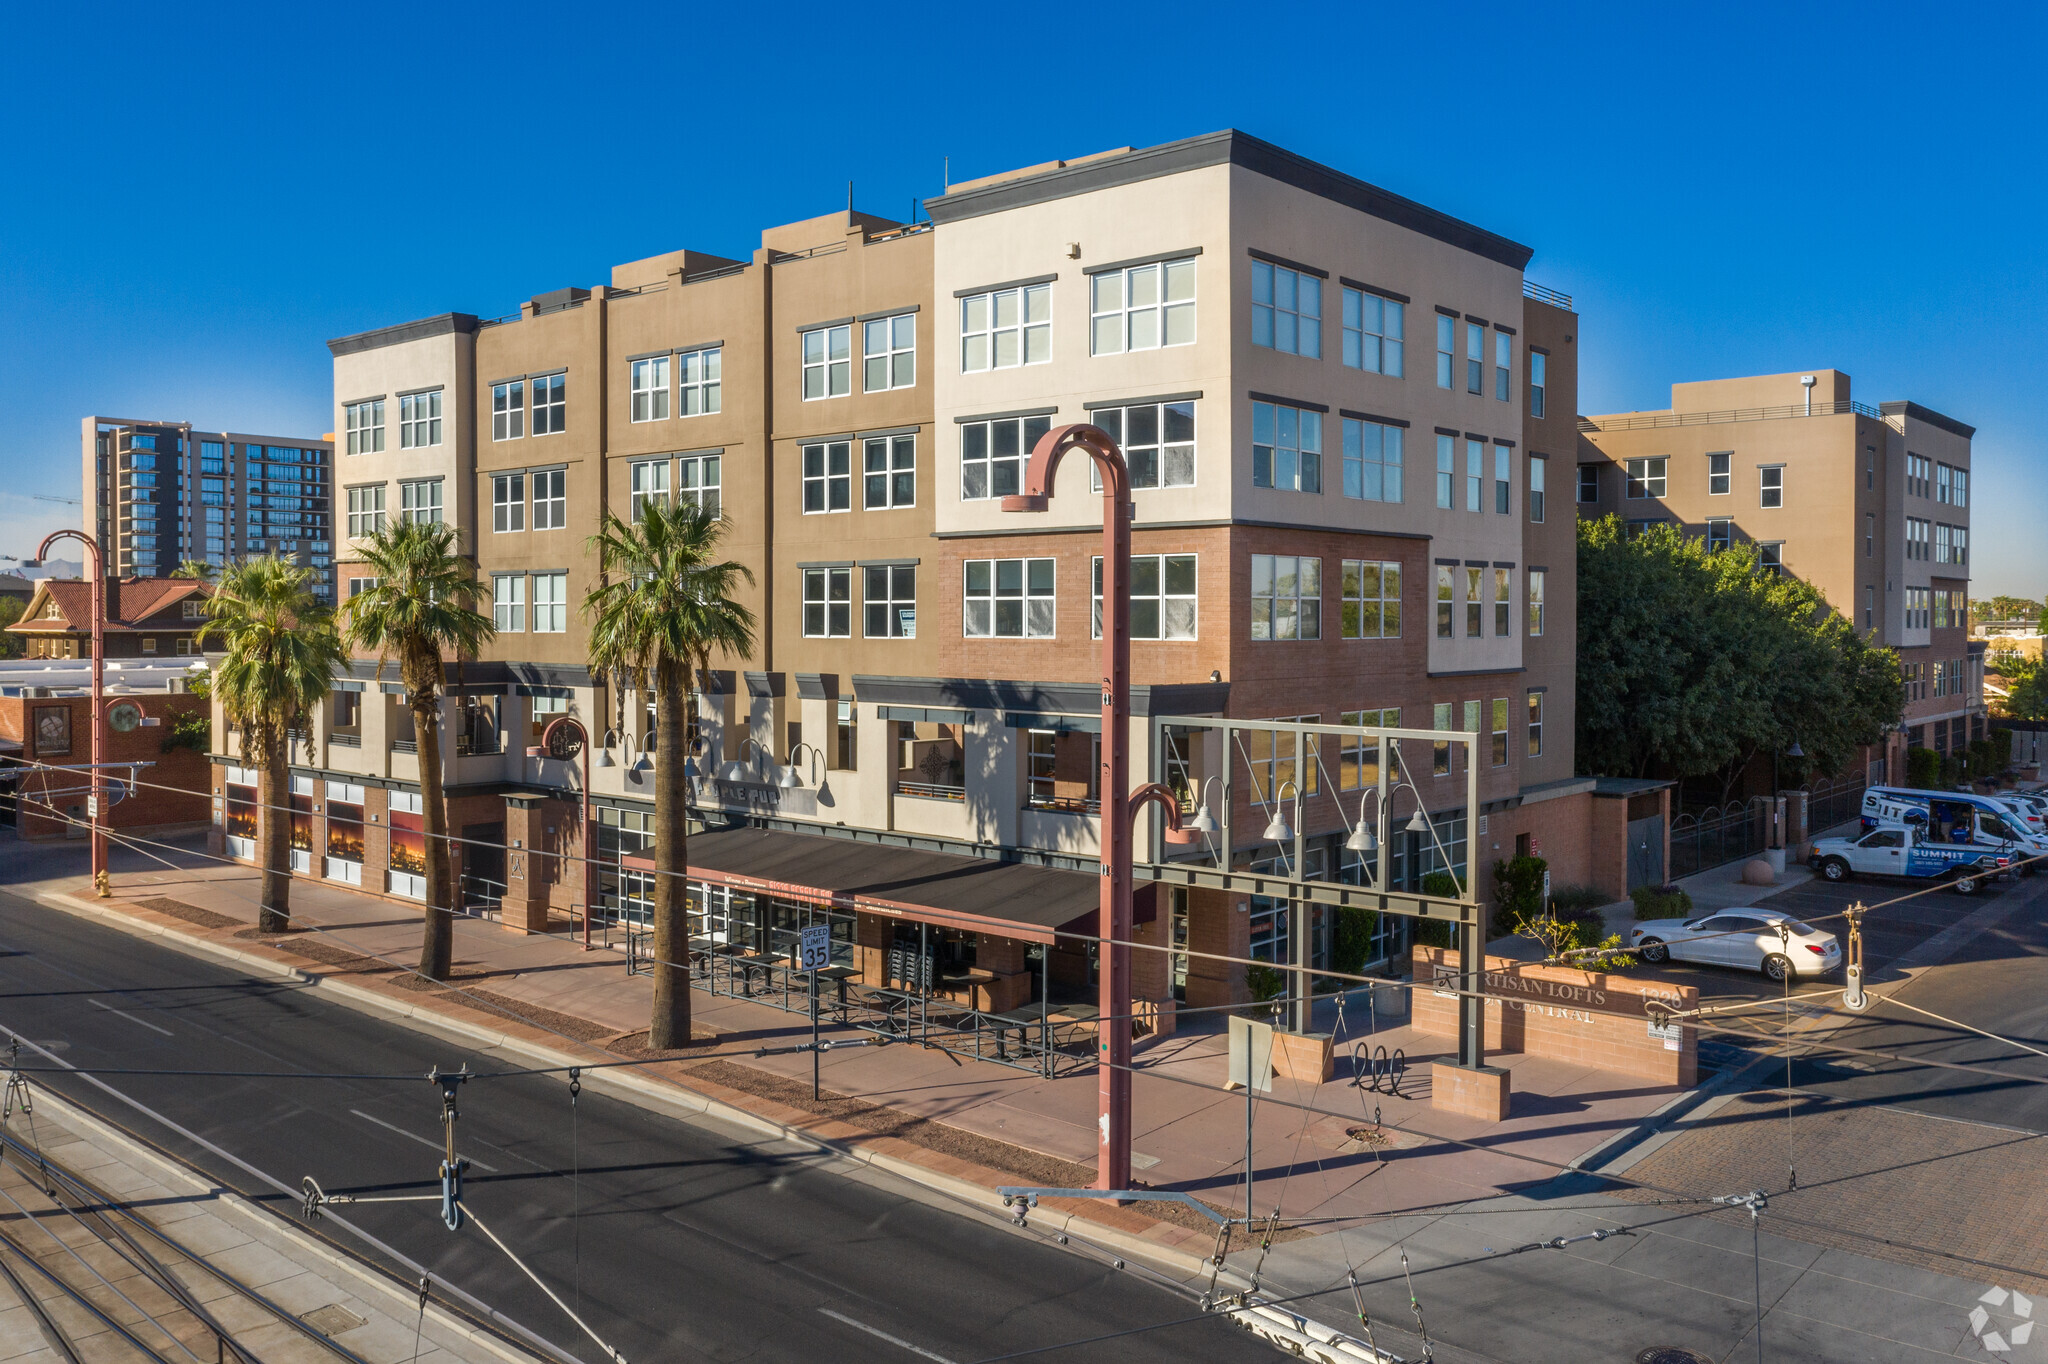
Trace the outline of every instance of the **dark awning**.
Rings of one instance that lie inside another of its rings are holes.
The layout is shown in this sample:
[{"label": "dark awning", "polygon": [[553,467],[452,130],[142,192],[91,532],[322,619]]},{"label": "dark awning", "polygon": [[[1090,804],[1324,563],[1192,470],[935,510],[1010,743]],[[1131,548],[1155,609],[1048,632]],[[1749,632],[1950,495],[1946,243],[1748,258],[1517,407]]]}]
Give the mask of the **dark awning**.
[{"label": "dark awning", "polygon": [[[1101,896],[1098,878],[1090,874],[885,845],[845,838],[747,827],[695,833],[688,841],[689,874],[692,878],[789,898],[878,913],[908,920],[1039,942],[1052,942],[1053,931],[1095,913]],[[653,850],[649,849],[621,858],[623,867],[643,871],[653,870]]]}]

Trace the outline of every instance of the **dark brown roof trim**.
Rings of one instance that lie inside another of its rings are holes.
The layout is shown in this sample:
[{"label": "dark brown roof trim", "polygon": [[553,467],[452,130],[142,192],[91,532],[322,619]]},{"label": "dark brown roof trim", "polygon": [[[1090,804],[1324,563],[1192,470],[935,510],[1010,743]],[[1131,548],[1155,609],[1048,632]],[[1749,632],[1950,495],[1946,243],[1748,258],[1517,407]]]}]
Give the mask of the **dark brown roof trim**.
[{"label": "dark brown roof trim", "polygon": [[1187,248],[1152,254],[1085,267],[1081,273],[1088,276],[1139,266],[1194,258],[1203,254],[1203,247]]},{"label": "dark brown roof trim", "polygon": [[472,314],[451,313],[355,334],[331,340],[327,343],[331,354],[336,357],[442,335],[459,334],[472,334],[477,330],[478,318]]},{"label": "dark brown roof trim", "polygon": [[1412,302],[1410,296],[1388,289],[1365,283],[1339,275],[1339,281],[1342,285],[1407,305]]},{"label": "dark brown roof trim", "polygon": [[1253,248],[1247,248],[1247,254],[1257,260],[1301,273],[1324,279],[1329,278],[1329,272],[1325,270]]},{"label": "dark brown roof trim", "polygon": [[1347,418],[1407,428],[1412,424],[1405,419],[1344,409],[1339,409],[1339,415]]}]

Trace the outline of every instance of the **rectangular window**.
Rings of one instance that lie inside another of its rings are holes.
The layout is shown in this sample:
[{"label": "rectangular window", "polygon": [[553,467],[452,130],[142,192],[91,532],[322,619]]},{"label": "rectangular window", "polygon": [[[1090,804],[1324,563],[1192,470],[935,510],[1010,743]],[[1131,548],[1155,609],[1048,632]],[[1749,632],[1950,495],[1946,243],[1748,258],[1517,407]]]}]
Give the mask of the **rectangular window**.
[{"label": "rectangular window", "polygon": [[677,463],[677,498],[679,505],[689,505],[703,508],[715,517],[721,514],[721,456],[708,455],[679,459]]},{"label": "rectangular window", "polygon": [[1511,619],[1512,569],[1497,567],[1493,570],[1494,582],[1494,595],[1495,637],[1504,638],[1511,636]]},{"label": "rectangular window", "polygon": [[802,478],[803,510],[805,514],[840,512],[851,510],[850,442],[838,441],[802,446]]},{"label": "rectangular window", "polygon": [[802,629],[804,637],[845,638],[851,635],[851,567],[802,569]]},{"label": "rectangular window", "polygon": [[347,532],[350,538],[364,538],[384,529],[386,506],[386,485],[347,488]]},{"label": "rectangular window", "polygon": [[1465,634],[1467,638],[1480,638],[1483,634],[1484,606],[1482,596],[1485,569],[1468,566],[1465,571]]},{"label": "rectangular window", "polygon": [[667,355],[633,361],[630,366],[631,392],[630,420],[635,423],[666,419],[669,414],[670,386],[670,359]]},{"label": "rectangular window", "polygon": [[963,635],[969,638],[1050,638],[1056,636],[1055,561],[1049,558],[969,560],[963,562]]},{"label": "rectangular window", "polygon": [[1654,457],[1632,458],[1626,461],[1626,477],[1625,497],[1629,499],[1660,498],[1666,497],[1668,457]]},{"label": "rectangular window", "polygon": [[961,371],[974,372],[1047,362],[1051,357],[1051,285],[1044,283],[962,297],[961,303]]},{"label": "rectangular window", "polygon": [[1784,503],[1784,465],[1760,466],[1759,473],[1759,484],[1760,506],[1767,509],[1783,507]]},{"label": "rectangular window", "polygon": [[493,623],[500,633],[525,631],[525,576],[517,573],[493,575]]},{"label": "rectangular window", "polygon": [[[1129,637],[1133,639],[1180,641],[1197,639],[1197,555],[1143,555],[1131,557],[1131,579],[1128,591],[1130,619]],[[1098,556],[1092,560],[1092,638],[1101,639],[1102,615],[1102,559]]]},{"label": "rectangular window", "polygon": [[1531,568],[1527,573],[1528,609],[1528,630],[1531,637],[1539,637],[1544,635],[1547,570]]},{"label": "rectangular window", "polygon": [[1926,497],[1931,496],[1931,461],[1925,457],[1909,452],[1907,459],[1907,492],[1911,495]]},{"label": "rectangular window", "polygon": [[1865,555],[1866,559],[1874,557],[1875,513],[1865,513]]},{"label": "rectangular window", "polygon": [[532,526],[535,531],[566,528],[566,468],[533,472],[530,476],[532,496]]},{"label": "rectangular window", "polygon": [[1449,565],[1438,565],[1436,591],[1436,637],[1444,639],[1454,638],[1454,568]]},{"label": "rectangular window", "polygon": [[915,506],[915,435],[868,438],[864,451],[864,508],[869,510],[902,508]]},{"label": "rectangular window", "polygon": [[833,750],[829,765],[833,770],[856,771],[857,753],[857,704],[850,698],[837,698],[835,705],[835,720]]},{"label": "rectangular window", "polygon": [[380,398],[360,403],[345,405],[346,453],[351,455],[384,451],[384,400]]},{"label": "rectangular window", "polygon": [[1491,701],[1491,728],[1490,733],[1492,766],[1505,766],[1508,761],[1508,735],[1510,708],[1508,698],[1496,698]]},{"label": "rectangular window", "polygon": [[916,314],[901,314],[896,316],[869,320],[863,324],[864,391],[877,392],[914,386],[916,379],[915,333]]},{"label": "rectangular window", "polygon": [[1508,333],[1496,330],[1494,334],[1495,352],[1495,397],[1504,403],[1511,400],[1511,376],[1513,348],[1513,338]]},{"label": "rectangular window", "polygon": [[1952,552],[1954,564],[1963,565],[1968,564],[1968,530],[1964,527],[1952,527]]},{"label": "rectangular window", "polygon": [[1511,514],[1511,464],[1512,456],[1509,447],[1497,444],[1494,448],[1494,490],[1495,512],[1504,515]]},{"label": "rectangular window", "polygon": [[1436,359],[1437,363],[1437,387],[1450,390],[1454,384],[1455,360],[1455,322],[1453,317],[1439,313],[1437,317]]},{"label": "rectangular window", "polygon": [[1950,527],[1943,523],[1936,523],[1934,527],[1934,551],[1933,562],[1940,564],[1950,563]]},{"label": "rectangular window", "polygon": [[562,433],[566,428],[566,372],[531,379],[530,417],[532,434],[537,437],[547,434]]},{"label": "rectangular window", "polygon": [[1097,272],[1090,277],[1092,354],[1103,355],[1188,344],[1195,340],[1195,261],[1189,259]]},{"label": "rectangular window", "polygon": [[401,415],[401,448],[418,448],[438,446],[442,443],[442,390],[435,390],[430,392],[404,395],[400,397]]},{"label": "rectangular window", "polygon": [[1465,509],[1471,512],[1481,512],[1484,507],[1485,479],[1485,442],[1474,440],[1466,440]]},{"label": "rectangular window", "polygon": [[492,511],[494,532],[516,532],[525,530],[525,476],[521,474],[493,475],[492,482]]},{"label": "rectangular window", "polygon": [[915,565],[888,565],[864,567],[864,633],[867,638],[916,638]]},{"label": "rectangular window", "polygon": [[1050,429],[1050,417],[1044,416],[964,423],[960,427],[962,486],[962,500],[997,498],[1016,494],[1020,491],[1022,470],[1032,448]]},{"label": "rectangular window", "polygon": [[1526,755],[1532,758],[1542,756],[1543,707],[1544,693],[1530,690],[1526,695],[1526,718],[1527,740]]},{"label": "rectangular window", "polygon": [[676,358],[678,379],[677,404],[678,415],[684,417],[715,413],[721,410],[721,375],[722,347],[679,353]]},{"label": "rectangular window", "polygon": [[1254,401],[1253,405],[1252,472],[1254,486],[1313,493],[1321,493],[1321,446],[1322,414],[1314,410]]},{"label": "rectangular window", "polygon": [[1530,455],[1528,465],[1528,489],[1527,494],[1531,523],[1540,523],[1544,522],[1544,500],[1548,458],[1540,455]]},{"label": "rectangular window", "polygon": [[1530,372],[1529,385],[1531,418],[1542,418],[1545,414],[1545,396],[1547,384],[1547,354],[1532,350],[1530,354]]},{"label": "rectangular window", "polygon": [[1706,521],[1706,547],[1709,553],[1715,553],[1728,549],[1732,542],[1732,520],[1727,518],[1713,518]]},{"label": "rectangular window", "polygon": [[1757,547],[1759,570],[1776,576],[1783,573],[1783,542],[1760,542]]},{"label": "rectangular window", "polygon": [[[1090,414],[1092,421],[1120,443],[1128,465],[1131,485],[1134,489],[1194,486],[1195,479],[1195,414],[1192,400],[1169,403],[1093,410]],[[1092,489],[1100,491],[1099,473],[1090,462]]]},{"label": "rectangular window", "polygon": [[532,631],[538,633],[566,633],[568,603],[567,572],[532,574]]},{"label": "rectangular window", "polygon": [[1937,464],[1936,501],[1941,504],[1946,505],[1952,501],[1952,467],[1944,463]]},{"label": "rectangular window", "polygon": [[[1361,734],[1344,736],[1340,751],[1339,790],[1358,790],[1376,787],[1379,779],[1379,744],[1377,740]],[[1364,728],[1400,728],[1400,708],[1386,708],[1340,712],[1339,724]],[[1398,777],[1398,768],[1390,769],[1390,782]]]},{"label": "rectangular window", "polygon": [[1952,470],[1952,504],[1960,508],[1968,507],[1968,484],[1969,474],[1968,470],[1958,467]]},{"label": "rectangular window", "polygon": [[1728,495],[1732,490],[1732,452],[1715,452],[1707,454],[1708,466],[1708,495]]},{"label": "rectangular window", "polygon": [[1402,427],[1349,418],[1342,418],[1342,488],[1344,496],[1365,500],[1399,503],[1403,500],[1403,468],[1405,432]]},{"label": "rectangular window", "polygon": [[[1448,741],[1438,741],[1433,744],[1432,774],[1438,776],[1450,775],[1452,766],[1451,756],[1453,745]],[[1454,727],[1454,705],[1450,703],[1436,703],[1433,707],[1433,721],[1432,728],[1440,732],[1451,731]]]},{"label": "rectangular window", "polygon": [[800,340],[802,399],[808,401],[848,395],[850,391],[851,361],[851,325],[840,325],[802,332]]},{"label": "rectangular window", "polygon": [[643,510],[651,501],[666,507],[668,500],[669,460],[665,459],[635,462],[631,465],[630,516],[632,523],[637,524],[643,519]]},{"label": "rectangular window", "polygon": [[1600,466],[1593,464],[1583,464],[1578,466],[1576,499],[1581,504],[1590,504],[1597,503],[1599,499]]},{"label": "rectangular window", "polygon": [[403,524],[440,524],[443,520],[443,479],[400,482],[401,500],[400,519]]},{"label": "rectangular window", "polygon": [[1312,640],[1320,638],[1320,558],[1255,554],[1251,555],[1251,639],[1256,640]]},{"label": "rectangular window", "polygon": [[1486,352],[1485,342],[1486,328],[1478,323],[1466,322],[1466,388],[1469,394],[1483,395]]},{"label": "rectangular window", "polygon": [[1404,305],[1367,292],[1346,287],[1342,294],[1342,363],[1350,367],[1400,378],[1403,372]]},{"label": "rectangular window", "polygon": [[1447,509],[1454,506],[1455,488],[1455,440],[1451,436],[1439,434],[1437,438],[1436,487],[1436,506]]},{"label": "rectangular window", "polygon": [[1321,278],[1254,259],[1252,266],[1253,287],[1252,344],[1310,358],[1320,358]]},{"label": "rectangular window", "polygon": [[1397,638],[1401,635],[1402,565],[1393,561],[1343,560],[1341,564],[1341,637],[1347,639]]}]

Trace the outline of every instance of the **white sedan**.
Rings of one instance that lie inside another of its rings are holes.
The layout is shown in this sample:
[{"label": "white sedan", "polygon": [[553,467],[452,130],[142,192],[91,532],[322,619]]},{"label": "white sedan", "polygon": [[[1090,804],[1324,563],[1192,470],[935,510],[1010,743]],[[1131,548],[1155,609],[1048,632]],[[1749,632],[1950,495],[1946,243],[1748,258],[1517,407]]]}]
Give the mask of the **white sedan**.
[{"label": "white sedan", "polygon": [[1843,952],[1836,937],[1783,914],[1756,908],[1732,908],[1689,920],[1669,919],[1648,921],[1635,925],[1628,943],[1646,962],[1661,963],[1668,959],[1757,970],[1773,981],[1824,974],[1840,966]]}]

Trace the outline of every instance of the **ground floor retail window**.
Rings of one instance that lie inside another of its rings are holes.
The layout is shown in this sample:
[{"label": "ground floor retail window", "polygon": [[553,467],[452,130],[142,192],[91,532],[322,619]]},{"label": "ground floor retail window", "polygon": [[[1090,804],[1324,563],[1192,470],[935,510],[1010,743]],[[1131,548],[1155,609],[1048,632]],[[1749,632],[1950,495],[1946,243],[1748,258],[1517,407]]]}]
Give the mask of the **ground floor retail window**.
[{"label": "ground floor retail window", "polygon": [[255,769],[228,766],[225,776],[225,831],[229,855],[238,858],[254,858],[259,824],[258,816],[259,794],[258,775]]},{"label": "ground floor retail window", "polygon": [[389,842],[389,867],[388,888],[391,893],[424,900],[426,896],[426,842],[424,829],[422,796],[416,792],[391,791],[388,818]]},{"label": "ground floor retail window", "polygon": [[365,825],[362,787],[356,783],[330,782],[326,784],[327,841],[324,871],[327,878],[355,885],[361,885],[365,843]]},{"label": "ground floor retail window", "polygon": [[[1249,898],[1250,957],[1263,962],[1287,963],[1293,960],[1292,925],[1287,899],[1255,895]],[[1326,875],[1326,854],[1322,848],[1304,849],[1303,867],[1299,874],[1303,880],[1323,880]],[[1327,933],[1316,923],[1311,924],[1310,961],[1311,965],[1327,965]],[[1247,868],[1254,873],[1285,876],[1295,874],[1287,859],[1276,857],[1255,861]]]},{"label": "ground floor retail window", "polygon": [[303,775],[294,775],[291,779],[289,806],[290,823],[289,838],[291,870],[296,873],[310,873],[312,869],[314,827],[313,804],[314,778]]}]

